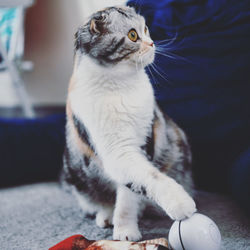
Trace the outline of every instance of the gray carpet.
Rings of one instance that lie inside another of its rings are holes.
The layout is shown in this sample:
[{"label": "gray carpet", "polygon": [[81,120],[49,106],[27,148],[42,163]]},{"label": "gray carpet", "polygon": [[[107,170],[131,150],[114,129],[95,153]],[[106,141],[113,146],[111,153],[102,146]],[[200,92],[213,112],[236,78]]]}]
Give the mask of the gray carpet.
[{"label": "gray carpet", "polygon": [[[111,238],[112,233],[112,229],[99,229],[95,224],[94,220],[90,218],[83,218],[81,211],[74,199],[68,194],[63,192],[56,183],[42,183],[14,188],[4,189],[0,190],[0,250],[10,250],[14,249],[23,250],[30,249],[39,250],[47,249],[65,238],[75,234],[82,234],[90,239],[96,239]],[[248,219],[244,216],[236,205],[229,198],[219,195],[202,192],[198,194],[198,202],[199,212],[207,215],[215,221],[221,230],[223,242],[222,249],[233,250],[250,249],[250,224]],[[142,230],[143,237],[146,239],[158,237],[167,237],[169,227],[173,223],[166,217],[156,217],[152,219],[146,218],[141,221],[140,226]]]}]

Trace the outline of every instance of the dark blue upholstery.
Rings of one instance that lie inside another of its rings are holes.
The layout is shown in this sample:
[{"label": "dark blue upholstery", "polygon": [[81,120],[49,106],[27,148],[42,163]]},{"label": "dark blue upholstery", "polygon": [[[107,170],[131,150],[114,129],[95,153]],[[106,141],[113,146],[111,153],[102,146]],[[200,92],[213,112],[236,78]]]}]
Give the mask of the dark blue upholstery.
[{"label": "dark blue upholstery", "polygon": [[64,146],[65,114],[54,115],[43,118],[31,119],[6,119],[0,118],[0,187],[20,184],[48,180],[54,180],[58,177],[60,168],[62,167],[62,157]]},{"label": "dark blue upholstery", "polygon": [[197,185],[202,188],[213,190],[233,191],[236,197],[241,195],[240,202],[250,204],[250,104],[250,0],[235,1],[227,0],[163,0],[159,1],[151,0],[131,0],[128,4],[136,7],[139,12],[146,18],[152,38],[156,41],[176,37],[176,41],[168,46],[168,51],[184,58],[173,59],[158,55],[156,62],[165,79],[165,73],[168,81],[155,74],[152,81],[158,101],[165,112],[175,120],[187,133],[192,144],[194,160],[194,174]]}]

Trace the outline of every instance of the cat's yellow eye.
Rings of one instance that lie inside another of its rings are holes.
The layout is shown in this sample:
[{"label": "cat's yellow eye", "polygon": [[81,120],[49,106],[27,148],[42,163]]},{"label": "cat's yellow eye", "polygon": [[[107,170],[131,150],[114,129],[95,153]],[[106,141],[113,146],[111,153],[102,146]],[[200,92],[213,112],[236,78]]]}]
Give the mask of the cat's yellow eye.
[{"label": "cat's yellow eye", "polygon": [[128,36],[128,37],[131,41],[136,42],[138,40],[138,36],[137,32],[133,29],[129,31]]},{"label": "cat's yellow eye", "polygon": [[145,25],[144,31],[146,35],[146,32],[147,34],[148,29]]}]

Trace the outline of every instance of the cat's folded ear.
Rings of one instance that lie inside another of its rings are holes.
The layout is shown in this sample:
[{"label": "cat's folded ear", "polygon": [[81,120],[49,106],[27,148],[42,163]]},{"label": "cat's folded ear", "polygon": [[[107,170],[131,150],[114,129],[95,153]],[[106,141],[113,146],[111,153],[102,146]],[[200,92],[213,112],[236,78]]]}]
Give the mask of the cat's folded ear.
[{"label": "cat's folded ear", "polygon": [[106,16],[104,13],[100,13],[102,14],[96,15],[91,19],[90,24],[90,32],[93,34],[102,34],[106,32],[106,25],[105,25],[107,21],[107,17]]},{"label": "cat's folded ear", "polygon": [[82,42],[83,44],[82,37],[83,37],[82,34],[84,33],[84,29],[83,28],[79,28],[77,32],[75,34],[75,50],[82,50],[83,45]]}]

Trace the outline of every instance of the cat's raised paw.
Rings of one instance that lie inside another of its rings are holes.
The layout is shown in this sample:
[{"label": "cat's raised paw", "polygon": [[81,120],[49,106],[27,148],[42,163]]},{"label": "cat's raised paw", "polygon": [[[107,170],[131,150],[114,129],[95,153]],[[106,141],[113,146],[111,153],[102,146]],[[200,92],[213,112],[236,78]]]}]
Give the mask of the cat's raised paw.
[{"label": "cat's raised paw", "polygon": [[196,205],[193,199],[187,194],[183,195],[181,195],[170,201],[167,207],[166,212],[173,220],[180,220],[191,217],[197,210],[196,207]]},{"label": "cat's raised paw", "polygon": [[157,186],[158,189],[156,193],[156,201],[160,207],[164,210],[171,219],[176,220],[180,220],[191,217],[197,210],[196,205],[194,201],[190,195],[184,190],[184,188],[173,179],[172,178],[168,178],[166,182],[159,183],[162,185]]},{"label": "cat's raised paw", "polygon": [[113,240],[130,241],[137,241],[141,239],[142,237],[142,236],[137,226],[127,226],[123,227],[114,227],[113,236]]}]

